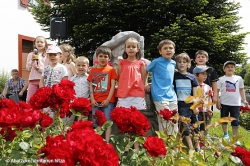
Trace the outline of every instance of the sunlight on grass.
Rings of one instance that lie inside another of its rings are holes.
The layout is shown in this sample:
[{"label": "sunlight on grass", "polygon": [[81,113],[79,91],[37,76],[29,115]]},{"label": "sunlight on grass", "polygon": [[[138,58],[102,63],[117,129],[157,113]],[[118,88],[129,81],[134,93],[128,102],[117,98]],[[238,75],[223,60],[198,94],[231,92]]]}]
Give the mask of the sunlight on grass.
[{"label": "sunlight on grass", "polygon": [[[209,134],[213,137],[217,137],[222,138],[223,136],[223,131],[221,126],[219,126],[215,128],[210,128],[209,130]],[[246,143],[246,141],[250,136],[250,132],[242,127],[239,127],[239,129],[238,134],[243,136],[242,140],[239,141],[244,144],[245,141]],[[212,124],[213,123],[219,120],[220,118],[220,113],[218,112],[214,112],[212,120]],[[228,125],[229,136],[232,136],[232,128],[230,122]]]}]

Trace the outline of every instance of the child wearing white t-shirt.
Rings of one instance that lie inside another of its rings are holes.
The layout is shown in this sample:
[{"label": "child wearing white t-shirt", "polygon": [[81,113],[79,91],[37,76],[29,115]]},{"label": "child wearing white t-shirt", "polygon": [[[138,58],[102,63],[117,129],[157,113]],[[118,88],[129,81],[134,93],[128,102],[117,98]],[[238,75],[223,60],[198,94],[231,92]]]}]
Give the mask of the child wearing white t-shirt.
[{"label": "child wearing white t-shirt", "polygon": [[66,80],[68,79],[68,75],[67,70],[65,66],[59,63],[59,59],[62,52],[60,48],[58,46],[52,45],[50,46],[49,46],[46,52],[48,58],[50,62],[50,64],[43,69],[41,80],[40,78],[39,88],[46,86],[52,87],[54,84],[58,84],[61,80]]},{"label": "child wearing white t-shirt", "polygon": [[[233,137],[237,135],[238,134],[239,120],[241,101],[242,100],[245,105],[248,105],[248,101],[247,103],[244,90],[244,85],[242,77],[238,76],[239,75],[234,75],[236,63],[233,61],[228,61],[224,63],[223,68],[225,75],[219,78],[218,83],[217,81],[218,93],[221,92],[221,95],[216,105],[217,109],[221,110],[221,118],[230,116],[236,118],[236,119],[231,122]],[[225,123],[222,123],[222,128],[224,132],[224,139],[226,139],[229,143],[230,139],[228,133],[228,129],[226,121]],[[240,144],[239,140],[234,144],[239,145],[241,145]]]}]

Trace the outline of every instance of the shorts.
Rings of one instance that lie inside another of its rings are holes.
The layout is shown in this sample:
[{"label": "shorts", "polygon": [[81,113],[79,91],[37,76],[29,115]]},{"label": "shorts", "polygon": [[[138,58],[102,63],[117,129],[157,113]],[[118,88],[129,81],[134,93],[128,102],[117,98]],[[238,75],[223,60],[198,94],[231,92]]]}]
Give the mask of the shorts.
[{"label": "shorts", "polygon": [[[176,137],[178,132],[178,125],[177,121],[174,125],[171,121],[162,120],[164,119],[162,118],[157,114],[158,121],[159,127],[159,131],[164,131],[165,128],[167,133],[167,134]],[[159,113],[161,109],[162,110],[166,108],[167,109],[172,110],[176,110],[178,109],[177,105],[177,101],[154,101],[155,106],[158,113]]]},{"label": "shorts", "polygon": [[[104,113],[107,120],[111,120],[110,115],[112,111],[114,108],[114,103],[112,102],[110,102],[107,107],[97,107],[99,106],[92,107],[92,118],[94,123],[94,127],[97,127],[97,123],[96,125],[94,117],[96,111],[99,110],[100,110]],[[102,102],[97,103],[100,105],[101,103]]]},{"label": "shorts", "polygon": [[118,100],[116,106],[117,107],[121,107],[130,108],[128,107],[133,106],[135,107],[139,110],[144,110],[146,109],[146,105],[145,98],[141,97],[127,97],[123,98],[118,98]]},{"label": "shorts", "polygon": [[[233,106],[225,105],[221,104],[221,118],[224,117],[228,117],[230,113],[230,117],[233,117],[237,120],[233,120],[231,123],[232,127],[239,127],[240,125],[240,119],[239,121],[240,113],[240,106]],[[223,124],[227,124],[227,122],[223,122],[225,123],[221,123]]]}]

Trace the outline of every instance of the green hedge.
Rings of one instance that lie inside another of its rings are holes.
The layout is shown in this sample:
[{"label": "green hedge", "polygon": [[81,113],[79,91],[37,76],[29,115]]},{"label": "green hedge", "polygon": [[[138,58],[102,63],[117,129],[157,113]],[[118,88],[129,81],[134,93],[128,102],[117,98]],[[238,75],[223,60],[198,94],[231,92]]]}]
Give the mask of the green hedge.
[{"label": "green hedge", "polygon": [[4,70],[0,70],[0,92],[1,94],[5,86],[6,81],[10,78],[10,74]]},{"label": "green hedge", "polygon": [[250,130],[250,112],[246,112],[248,113],[241,113],[240,118],[240,125],[247,130]]}]

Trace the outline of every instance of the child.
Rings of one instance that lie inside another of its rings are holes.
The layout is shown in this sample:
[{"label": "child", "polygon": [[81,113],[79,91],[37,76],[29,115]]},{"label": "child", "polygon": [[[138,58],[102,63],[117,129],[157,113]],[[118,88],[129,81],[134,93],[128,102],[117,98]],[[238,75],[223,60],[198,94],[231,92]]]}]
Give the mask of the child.
[{"label": "child", "polygon": [[133,106],[135,107],[139,110],[145,110],[146,108],[144,85],[146,77],[146,72],[145,63],[141,58],[142,54],[139,47],[139,42],[134,38],[128,38],[125,43],[125,47],[123,55],[123,59],[119,61],[118,68],[118,78],[119,78],[117,91],[117,95],[118,99],[116,107],[123,107],[130,108],[128,107]]},{"label": "child", "polygon": [[[105,115],[107,120],[111,120],[110,118],[110,114],[114,107],[115,98],[114,94],[115,86],[115,81],[117,80],[117,76],[116,71],[112,67],[108,65],[108,63],[111,58],[111,51],[108,47],[102,46],[101,46],[97,48],[96,53],[98,64],[96,67],[91,70],[87,79],[90,83],[90,96],[92,107],[92,114],[93,118],[96,110],[100,110],[104,112]],[[106,130],[105,135],[106,142],[108,142],[109,144],[111,132],[111,127],[110,127]],[[96,123],[93,127],[97,127]]]},{"label": "child", "polygon": [[[177,110],[177,97],[173,87],[173,82],[174,74],[176,63],[175,61],[171,59],[175,52],[175,43],[172,41],[167,39],[161,41],[158,46],[159,54],[162,56],[154,60],[148,65],[146,69],[148,72],[152,72],[152,85],[151,90],[152,98],[156,108],[156,109],[159,114],[159,111],[165,109],[165,108],[171,110]],[[162,118],[161,118],[158,113],[158,117],[159,129],[161,131],[163,131],[163,125],[165,129],[167,124],[168,126],[169,130],[172,126],[171,122],[166,123],[164,120],[162,123]],[[176,123],[172,129],[168,131],[168,135],[172,135],[176,136],[178,132],[178,124]]]},{"label": "child", "polygon": [[50,63],[50,65],[46,66],[43,71],[42,74],[39,85],[40,88],[46,86],[52,87],[54,84],[58,84],[61,80],[66,80],[68,79],[68,75],[67,70],[65,66],[59,63],[60,56],[62,52],[59,47],[54,45],[50,45],[46,51],[47,57]]},{"label": "child", "polygon": [[[218,96],[217,89],[217,85],[218,77],[216,72],[214,68],[212,67],[210,67],[210,70],[208,74],[207,72],[207,78],[204,83],[208,84],[211,88],[212,86],[213,94],[212,100],[215,104],[217,101]],[[209,58],[208,53],[206,51],[202,50],[198,50],[195,55],[195,61],[197,65],[196,66],[205,66],[209,67],[205,64],[208,62]],[[193,73],[193,70],[195,66],[192,66],[191,66],[189,70],[190,73]]]},{"label": "child", "polygon": [[62,49],[61,61],[62,59],[62,64],[66,66],[68,73],[68,78],[70,79],[72,76],[76,74],[75,62],[74,51],[72,47],[68,44],[62,44],[60,47],[61,51]]},{"label": "child", "polygon": [[29,78],[28,90],[26,102],[29,103],[29,101],[31,97],[37,91],[39,87],[40,77],[41,79],[42,72],[45,66],[49,65],[49,61],[46,56],[46,50],[48,46],[47,42],[45,38],[41,36],[37,36],[39,37],[36,37],[33,43],[34,45],[34,49],[37,49],[38,57],[38,59],[36,56],[34,52],[29,53],[27,57],[26,69],[29,71],[30,71]]},{"label": "child", "polygon": [[[78,98],[80,97],[89,98],[90,94],[90,86],[88,80],[87,81],[88,76],[87,72],[89,65],[89,59],[84,56],[79,56],[76,60],[76,68],[77,72],[74,76],[69,79],[75,83],[75,84],[74,88],[76,93],[76,97]],[[73,122],[74,116],[72,115],[71,121]]]},{"label": "child", "polygon": [[77,72],[74,76],[69,79],[75,83],[75,84],[74,88],[76,93],[76,97],[80,97],[89,98],[90,93],[89,90],[89,83],[87,79],[88,77],[87,71],[89,66],[89,59],[84,56],[79,56],[76,60],[76,68]]},{"label": "child", "polygon": [[19,73],[17,69],[13,69],[11,72],[11,74],[12,78],[6,81],[5,87],[1,95],[1,98],[8,98],[12,95],[17,94],[19,98],[19,100],[24,101],[26,101],[27,91],[28,84],[26,82],[24,78],[19,77]]},{"label": "child", "polygon": [[[184,116],[185,117],[190,118],[193,112],[190,108],[191,104],[187,104],[184,102],[187,97],[192,96],[196,93],[196,88],[197,90],[198,83],[194,75],[187,72],[189,65],[190,67],[191,62],[190,57],[185,53],[181,53],[175,57],[175,59],[178,71],[174,73],[174,83],[173,81],[175,91],[177,96],[178,104],[178,112],[180,116]],[[180,133],[184,135],[189,148],[190,149],[194,150],[193,144],[192,141],[190,137],[190,125],[183,122],[181,122],[180,127]]]},{"label": "child", "polygon": [[[195,75],[200,87],[201,89],[202,87],[202,96],[205,101],[206,99],[206,103],[211,102],[212,102],[212,88],[208,85],[204,83],[208,76],[207,76],[211,69],[210,67],[202,66],[196,66],[193,70],[193,74]],[[199,113],[198,116],[198,121],[203,121],[205,122],[201,124],[199,129],[206,132],[207,138],[211,138],[210,137],[207,130],[206,129],[206,125],[210,124],[209,123],[209,120],[212,115],[212,113],[211,106],[203,106],[205,107],[198,108]]]},{"label": "child", "polygon": [[[216,105],[217,109],[221,110],[221,118],[230,116],[236,118],[236,119],[231,122],[233,137],[237,135],[238,134],[239,120],[240,112],[241,100],[243,101],[246,106],[248,106],[248,102],[246,100],[244,89],[244,85],[243,81],[241,77],[237,75],[234,75],[236,63],[233,61],[226,61],[223,66],[223,70],[226,74],[224,76],[220,77],[217,83],[218,87],[218,93],[221,92],[221,94]],[[227,123],[222,123],[222,127],[224,134],[224,139],[226,139],[229,143],[230,139],[228,134],[228,130]],[[239,140],[238,142],[237,140],[236,145],[240,145],[240,144]]]}]

